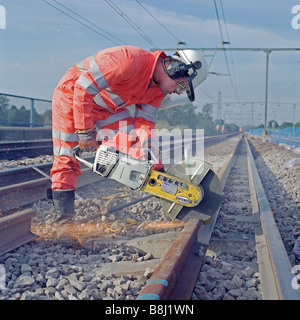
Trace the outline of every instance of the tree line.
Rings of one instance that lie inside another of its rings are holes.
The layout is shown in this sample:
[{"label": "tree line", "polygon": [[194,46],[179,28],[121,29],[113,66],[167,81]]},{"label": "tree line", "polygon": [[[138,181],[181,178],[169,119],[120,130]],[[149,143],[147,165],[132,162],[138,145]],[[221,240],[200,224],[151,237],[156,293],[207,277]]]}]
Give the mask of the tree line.
[{"label": "tree line", "polygon": [[[14,105],[10,105],[9,100],[6,96],[0,96],[0,121],[1,125],[20,125],[25,126],[30,124],[31,111],[29,110],[23,105],[19,108]],[[52,114],[51,109],[46,110],[43,114],[39,114],[34,107],[33,109],[33,113],[34,124],[41,126],[46,125],[52,125]]]},{"label": "tree line", "polygon": [[158,112],[158,117],[156,126],[159,130],[165,128],[169,130],[176,128],[178,128],[182,130],[187,129],[204,129],[205,135],[212,135],[218,133],[222,133],[221,129],[218,131],[216,130],[217,124],[220,128],[224,125],[226,133],[233,132],[238,132],[239,128],[236,124],[230,123],[226,123],[221,119],[213,120],[212,115],[213,104],[206,103],[202,108],[202,112],[197,111],[198,107],[193,105],[192,103],[186,103],[188,104],[181,105],[168,109],[162,110]]},{"label": "tree line", "polygon": [[[202,108],[202,112],[197,111],[199,108],[190,103],[177,106],[172,108],[159,111],[156,125],[157,129],[162,129],[164,128],[170,130],[177,128],[182,130],[187,129],[204,129],[205,135],[210,135],[218,133],[216,129],[216,125],[225,126],[225,132],[237,132],[239,129],[238,125],[225,123],[224,120],[213,120],[212,113],[213,104],[205,104]],[[24,105],[18,108],[14,105],[10,105],[9,99],[5,96],[0,96],[0,121],[1,125],[30,125],[30,111]],[[46,124],[52,124],[52,118],[51,109],[46,110],[43,114],[39,114],[34,108],[33,113],[34,124],[37,125],[42,126]],[[132,105],[130,109],[135,108]]]},{"label": "tree line", "polygon": [[[283,122],[280,126],[277,121],[273,120],[269,120],[271,121],[268,121],[268,128],[273,129],[284,129],[288,127],[293,127],[293,123],[291,122]],[[300,127],[300,122],[296,122],[298,123],[295,123],[295,127]],[[262,128],[265,126],[262,124],[256,127],[257,128]]]}]

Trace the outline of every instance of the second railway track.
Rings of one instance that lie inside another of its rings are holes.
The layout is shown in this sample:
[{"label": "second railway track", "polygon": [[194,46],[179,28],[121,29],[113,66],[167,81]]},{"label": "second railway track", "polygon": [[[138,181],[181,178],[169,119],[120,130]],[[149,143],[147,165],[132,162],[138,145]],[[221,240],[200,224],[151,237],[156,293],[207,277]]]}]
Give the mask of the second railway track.
[{"label": "second railway track", "polygon": [[53,145],[52,140],[49,139],[45,140],[28,141],[10,142],[0,142],[0,160],[12,160],[19,159],[25,157],[36,157],[42,155],[53,155]]}]

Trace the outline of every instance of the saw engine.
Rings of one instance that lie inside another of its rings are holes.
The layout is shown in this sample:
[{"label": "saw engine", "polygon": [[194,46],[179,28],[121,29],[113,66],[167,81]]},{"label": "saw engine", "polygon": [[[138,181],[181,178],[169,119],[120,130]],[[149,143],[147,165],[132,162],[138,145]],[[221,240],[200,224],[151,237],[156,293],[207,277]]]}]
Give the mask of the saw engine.
[{"label": "saw engine", "polygon": [[165,220],[174,220],[175,218],[186,221],[193,217],[200,218],[205,223],[209,223],[213,215],[219,207],[222,199],[222,187],[220,182],[208,163],[196,161],[192,165],[186,160],[169,168],[166,173],[154,170],[152,168],[156,159],[150,149],[141,148],[131,141],[129,135],[123,132],[118,132],[116,136],[111,140],[104,141],[97,150],[94,162],[94,164],[80,157],[80,146],[74,147],[73,154],[76,159],[87,166],[95,173],[102,177],[114,180],[134,190],[146,192],[155,196],[159,197],[164,213]]}]

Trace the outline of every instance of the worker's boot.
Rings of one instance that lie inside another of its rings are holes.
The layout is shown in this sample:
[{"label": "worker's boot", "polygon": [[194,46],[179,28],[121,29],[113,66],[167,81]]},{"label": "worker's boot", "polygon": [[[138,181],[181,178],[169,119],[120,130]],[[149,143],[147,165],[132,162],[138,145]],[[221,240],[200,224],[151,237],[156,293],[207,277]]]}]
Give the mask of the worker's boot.
[{"label": "worker's boot", "polygon": [[68,243],[74,243],[78,241],[74,235],[74,218],[75,214],[74,207],[75,193],[73,189],[68,190],[64,190],[52,189],[52,197],[54,205],[55,210],[58,215],[58,217],[56,220],[59,224],[57,228],[57,237],[61,242]]},{"label": "worker's boot", "polygon": [[75,193],[73,189],[67,190],[52,189],[52,197],[54,205],[55,210],[58,215],[58,219],[56,219],[62,221],[60,220],[72,221],[75,215],[74,208]]}]

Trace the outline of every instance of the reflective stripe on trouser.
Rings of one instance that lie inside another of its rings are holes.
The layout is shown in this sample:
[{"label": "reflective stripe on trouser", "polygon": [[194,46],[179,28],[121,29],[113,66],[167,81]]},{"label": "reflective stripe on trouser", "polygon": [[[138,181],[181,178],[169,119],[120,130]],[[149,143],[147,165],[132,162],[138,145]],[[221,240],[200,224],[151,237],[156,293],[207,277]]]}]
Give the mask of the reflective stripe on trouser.
[{"label": "reflective stripe on trouser", "polygon": [[[75,130],[73,117],[69,117],[72,111],[72,104],[66,103],[61,100],[58,106],[53,104],[53,141],[54,161],[51,171],[52,189],[59,189],[61,190],[72,189],[76,190],[76,188],[78,177],[81,173],[81,165],[72,155],[72,150],[78,143],[78,137]],[[98,135],[97,139],[102,140],[105,136],[110,138],[119,130],[129,132],[134,129],[134,121],[131,114],[127,108],[122,108],[115,113],[111,113],[103,109],[103,112],[97,112],[97,116],[102,115],[101,119],[95,119]],[[61,121],[62,118],[66,121]],[[56,119],[60,119],[57,122]]]}]

